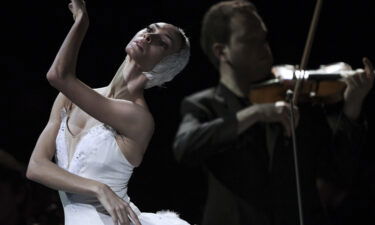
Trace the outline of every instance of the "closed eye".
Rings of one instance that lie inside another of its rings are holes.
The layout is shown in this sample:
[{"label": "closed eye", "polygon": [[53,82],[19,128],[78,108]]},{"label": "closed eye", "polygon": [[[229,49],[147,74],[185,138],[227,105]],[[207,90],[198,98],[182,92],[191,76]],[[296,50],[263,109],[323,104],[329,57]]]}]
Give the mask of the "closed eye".
[{"label": "closed eye", "polygon": [[[154,36],[157,36],[156,40],[157,39],[159,39],[158,44],[165,49],[168,49],[169,47],[168,41],[171,42],[172,42],[172,38],[168,35],[164,34],[155,33],[156,31],[155,26],[158,30],[160,28],[155,24],[151,24],[146,27],[146,32],[151,33],[153,33]],[[167,41],[163,40],[162,36],[166,36],[164,37],[170,40]]]},{"label": "closed eye", "polygon": [[148,25],[146,28],[146,31],[150,33],[153,32],[154,32],[154,28],[152,27],[150,26],[152,25]]}]

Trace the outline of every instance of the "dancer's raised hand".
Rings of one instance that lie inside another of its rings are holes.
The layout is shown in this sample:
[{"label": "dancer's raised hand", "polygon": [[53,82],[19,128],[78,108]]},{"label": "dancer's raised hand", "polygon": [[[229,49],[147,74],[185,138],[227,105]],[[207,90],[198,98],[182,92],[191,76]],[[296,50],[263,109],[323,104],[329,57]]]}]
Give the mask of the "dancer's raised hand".
[{"label": "dancer's raised hand", "polygon": [[87,15],[86,4],[84,0],[71,0],[71,1],[68,6],[73,15],[73,18],[76,22],[76,19],[83,16],[87,17]]}]

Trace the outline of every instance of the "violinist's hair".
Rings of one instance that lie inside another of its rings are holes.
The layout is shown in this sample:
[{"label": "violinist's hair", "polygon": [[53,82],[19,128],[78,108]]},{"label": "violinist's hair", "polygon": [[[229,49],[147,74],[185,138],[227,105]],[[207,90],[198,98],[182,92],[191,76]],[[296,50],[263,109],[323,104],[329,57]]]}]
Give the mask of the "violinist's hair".
[{"label": "violinist's hair", "polygon": [[229,42],[231,31],[230,24],[231,18],[238,14],[243,15],[249,15],[256,11],[256,7],[251,3],[245,0],[234,0],[228,1],[220,2],[211,6],[205,14],[202,22],[200,43],[203,50],[215,67],[218,69],[219,61],[213,52],[212,47],[214,43],[221,43],[225,44]]}]

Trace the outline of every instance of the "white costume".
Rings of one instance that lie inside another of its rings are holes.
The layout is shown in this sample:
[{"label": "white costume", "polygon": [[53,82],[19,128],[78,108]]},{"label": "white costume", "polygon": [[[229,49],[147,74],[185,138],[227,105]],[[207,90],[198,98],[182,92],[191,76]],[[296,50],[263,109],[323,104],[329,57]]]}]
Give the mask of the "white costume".
[{"label": "white costume", "polygon": [[[110,127],[104,124],[97,125],[80,135],[80,139],[72,158],[69,163],[68,150],[68,146],[66,132],[68,132],[67,122],[68,116],[65,108],[60,115],[62,119],[59,131],[56,140],[56,154],[55,156],[58,166],[76,175],[101,182],[107,185],[120,197],[130,204],[131,207],[138,216],[142,225],[188,225],[188,223],[181,219],[173,212],[142,213],[130,200],[127,194],[127,185],[133,171],[134,166],[132,166],[121,151],[116,141],[116,132]],[[64,208],[65,225],[113,225],[112,217],[105,210],[96,197],[58,191]]]}]

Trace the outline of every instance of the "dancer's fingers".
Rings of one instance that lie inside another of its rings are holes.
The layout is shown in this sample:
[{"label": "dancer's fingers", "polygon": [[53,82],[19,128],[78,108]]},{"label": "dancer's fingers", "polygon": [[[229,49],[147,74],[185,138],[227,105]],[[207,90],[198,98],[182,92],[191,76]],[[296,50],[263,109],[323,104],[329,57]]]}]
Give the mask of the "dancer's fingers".
[{"label": "dancer's fingers", "polygon": [[127,207],[128,215],[132,222],[136,225],[141,225],[141,224],[138,217],[130,206],[131,205],[127,205]]},{"label": "dancer's fingers", "polygon": [[120,224],[123,225],[129,225],[130,223],[130,222],[127,216],[126,207],[127,206],[123,205],[118,208],[117,208],[116,212],[118,216]]}]

